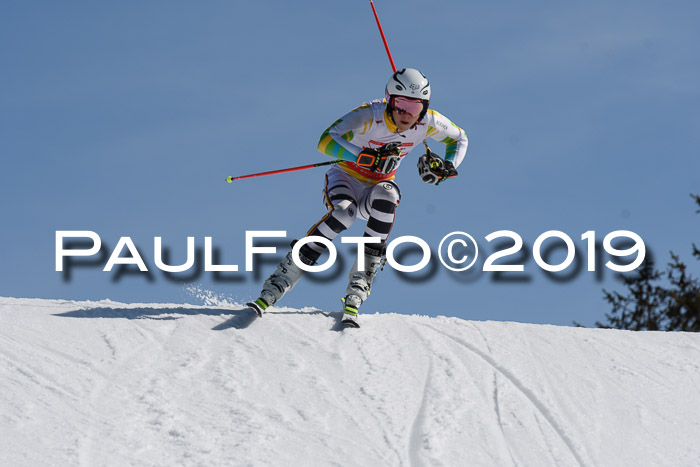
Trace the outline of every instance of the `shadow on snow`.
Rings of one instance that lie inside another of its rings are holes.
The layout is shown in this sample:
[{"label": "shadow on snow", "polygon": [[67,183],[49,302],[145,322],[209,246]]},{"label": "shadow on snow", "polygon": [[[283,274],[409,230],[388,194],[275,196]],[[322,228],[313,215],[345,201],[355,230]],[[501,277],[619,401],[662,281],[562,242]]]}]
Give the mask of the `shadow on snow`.
[{"label": "shadow on snow", "polygon": [[[184,316],[233,316],[220,324],[212,328],[212,330],[223,330],[232,328],[239,329],[245,329],[258,319],[258,315],[252,309],[245,307],[237,309],[223,309],[176,307],[155,308],[147,307],[122,308],[118,307],[100,307],[81,309],[57,314],[53,316],[72,318],[83,318],[130,319],[173,320],[180,319]],[[302,314],[306,315],[321,314],[328,317],[339,315],[341,313],[327,313],[320,310],[312,311],[278,311],[266,313],[266,315],[283,315]]]}]

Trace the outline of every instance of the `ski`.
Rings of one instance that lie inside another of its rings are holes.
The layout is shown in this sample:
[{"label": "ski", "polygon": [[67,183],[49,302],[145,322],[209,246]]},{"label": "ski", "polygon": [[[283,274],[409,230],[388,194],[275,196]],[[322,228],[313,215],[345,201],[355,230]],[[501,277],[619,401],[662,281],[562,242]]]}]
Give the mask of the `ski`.
[{"label": "ski", "polygon": [[358,320],[358,306],[362,303],[360,299],[355,295],[349,295],[341,299],[344,306],[343,312],[343,316],[341,321],[341,325],[343,329],[350,328],[359,328],[360,326]]},{"label": "ski", "polygon": [[233,316],[222,323],[212,328],[212,330],[220,331],[232,328],[239,329],[244,329],[250,326],[253,322],[258,320],[261,316],[260,312],[254,307],[247,303],[248,307],[233,311]]},{"label": "ski", "polygon": [[246,306],[255,312],[258,316],[258,317],[262,317],[264,311],[267,306],[263,307],[262,303],[257,303],[261,300],[259,299],[253,302],[248,302],[247,301]]},{"label": "ski", "polygon": [[344,314],[344,316],[341,322],[343,329],[352,328],[360,328],[360,326],[357,319],[357,316],[347,315],[349,314]]}]

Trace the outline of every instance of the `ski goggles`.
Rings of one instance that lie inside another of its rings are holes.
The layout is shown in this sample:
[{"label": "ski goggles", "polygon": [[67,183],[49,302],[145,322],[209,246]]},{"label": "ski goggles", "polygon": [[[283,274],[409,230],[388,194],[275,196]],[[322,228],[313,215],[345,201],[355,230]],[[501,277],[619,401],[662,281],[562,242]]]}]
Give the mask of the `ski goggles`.
[{"label": "ski goggles", "polygon": [[424,105],[423,101],[399,96],[395,96],[393,99],[393,107],[401,114],[405,113],[415,117],[419,116],[424,109]]}]

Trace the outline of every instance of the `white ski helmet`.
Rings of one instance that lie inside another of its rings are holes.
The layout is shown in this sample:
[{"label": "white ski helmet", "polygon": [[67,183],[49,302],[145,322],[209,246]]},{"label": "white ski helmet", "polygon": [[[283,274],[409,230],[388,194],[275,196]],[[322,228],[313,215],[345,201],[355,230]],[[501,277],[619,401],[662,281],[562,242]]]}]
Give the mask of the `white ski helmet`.
[{"label": "white ski helmet", "polygon": [[410,68],[404,68],[394,73],[388,82],[385,89],[389,113],[393,107],[392,97],[399,96],[422,100],[425,104],[419,120],[423,118],[429,106],[431,94],[431,90],[428,78],[416,69]]}]

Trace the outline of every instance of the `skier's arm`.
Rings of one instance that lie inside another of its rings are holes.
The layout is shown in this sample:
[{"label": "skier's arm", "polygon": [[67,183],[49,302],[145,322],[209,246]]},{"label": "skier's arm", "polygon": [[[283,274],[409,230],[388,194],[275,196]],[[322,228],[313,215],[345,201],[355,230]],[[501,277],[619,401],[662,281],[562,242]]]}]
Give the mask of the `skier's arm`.
[{"label": "skier's arm", "polygon": [[428,130],[426,136],[443,143],[446,144],[444,160],[452,163],[457,168],[462,162],[466,153],[468,144],[468,140],[465,132],[447,118],[430,108],[427,115]]},{"label": "skier's arm", "polygon": [[321,136],[318,146],[319,151],[329,156],[339,158],[348,161],[355,162],[359,154],[362,152],[363,148],[352,143],[355,135],[364,134],[370,129],[373,123],[373,112],[370,106],[366,104],[355,109],[344,116],[328,128]]}]

